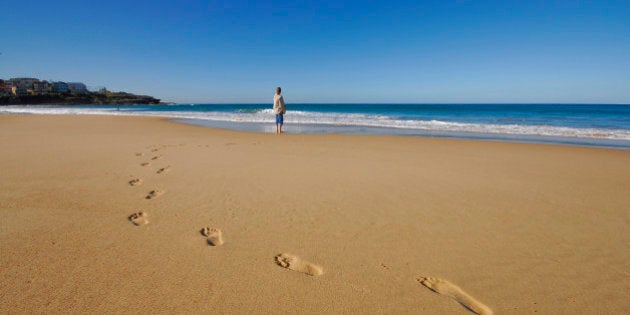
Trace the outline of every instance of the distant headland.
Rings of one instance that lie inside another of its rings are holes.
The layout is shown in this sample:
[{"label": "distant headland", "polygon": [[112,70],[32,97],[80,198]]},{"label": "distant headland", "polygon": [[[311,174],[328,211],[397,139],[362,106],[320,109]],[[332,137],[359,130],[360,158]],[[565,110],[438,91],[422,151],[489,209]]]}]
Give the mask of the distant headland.
[{"label": "distant headland", "polygon": [[87,105],[95,104],[98,105],[133,105],[160,104],[160,100],[150,96],[133,94],[124,92],[113,92],[109,91],[105,88],[101,88],[96,91],[91,91],[87,89],[86,85],[80,82],[69,82],[40,80],[35,78],[12,78],[7,80],[0,79],[0,106],[5,105]]}]

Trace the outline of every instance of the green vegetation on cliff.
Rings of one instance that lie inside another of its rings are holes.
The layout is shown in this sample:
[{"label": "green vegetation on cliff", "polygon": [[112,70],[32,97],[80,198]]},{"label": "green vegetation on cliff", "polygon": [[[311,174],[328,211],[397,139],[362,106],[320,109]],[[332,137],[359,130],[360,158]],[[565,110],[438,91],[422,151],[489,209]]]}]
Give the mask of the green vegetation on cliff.
[{"label": "green vegetation on cliff", "polygon": [[160,100],[147,95],[139,95],[123,92],[112,92],[107,91],[103,92],[94,92],[83,94],[73,94],[69,93],[57,94],[35,95],[18,95],[0,96],[0,105],[88,105],[113,105],[160,104]]}]

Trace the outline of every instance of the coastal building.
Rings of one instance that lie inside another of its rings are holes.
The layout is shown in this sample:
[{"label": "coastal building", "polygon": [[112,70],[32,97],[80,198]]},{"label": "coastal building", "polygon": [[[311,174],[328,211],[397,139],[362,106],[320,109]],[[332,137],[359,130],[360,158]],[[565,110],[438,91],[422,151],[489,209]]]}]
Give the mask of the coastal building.
[{"label": "coastal building", "polygon": [[12,78],[7,81],[9,81],[11,85],[16,87],[16,94],[19,95],[33,95],[34,93],[34,83],[39,83],[39,79],[33,78]]},{"label": "coastal building", "polygon": [[12,78],[7,81],[10,83],[14,86],[26,86],[30,88],[32,88],[32,86],[34,83],[39,82],[39,79],[35,78]]},{"label": "coastal building", "polygon": [[0,96],[3,96],[16,95],[16,87],[11,85],[5,85],[7,84],[0,86]]},{"label": "coastal building", "polygon": [[34,94],[32,86],[23,85],[19,85],[17,86],[16,87],[16,95],[30,95]]},{"label": "coastal building", "polygon": [[33,88],[35,96],[36,95],[45,95],[50,93],[51,89],[51,85],[46,81],[40,81],[42,82],[37,82],[33,83]]},{"label": "coastal building", "polygon": [[69,91],[76,94],[85,94],[89,92],[85,84],[78,82],[68,82],[67,85]]},{"label": "coastal building", "polygon": [[53,92],[56,93],[65,93],[69,91],[67,83],[59,81],[58,82],[54,82],[52,83],[53,87]]},{"label": "coastal building", "polygon": [[12,95],[13,94],[13,86],[1,79],[0,80],[0,96]]}]

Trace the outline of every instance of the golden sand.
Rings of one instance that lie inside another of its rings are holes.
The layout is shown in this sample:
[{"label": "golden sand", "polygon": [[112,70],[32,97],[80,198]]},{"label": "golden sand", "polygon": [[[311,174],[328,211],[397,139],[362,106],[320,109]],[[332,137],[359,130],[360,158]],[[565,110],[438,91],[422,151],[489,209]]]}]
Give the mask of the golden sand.
[{"label": "golden sand", "polygon": [[152,118],[127,117],[4,115],[0,117],[0,313],[190,313],[394,313],[465,314],[469,313],[618,314],[630,312],[630,151],[561,146],[385,136],[257,134],[189,126]]}]

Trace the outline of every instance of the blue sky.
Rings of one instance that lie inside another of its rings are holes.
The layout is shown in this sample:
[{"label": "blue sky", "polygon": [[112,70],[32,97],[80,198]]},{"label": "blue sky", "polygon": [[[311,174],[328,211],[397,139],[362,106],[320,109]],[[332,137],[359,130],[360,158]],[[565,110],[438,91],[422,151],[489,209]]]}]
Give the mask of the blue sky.
[{"label": "blue sky", "polygon": [[552,103],[630,103],[630,1],[345,1],[165,1],[161,0],[107,1],[36,1],[2,1],[0,17],[0,78],[23,76],[45,79],[83,82],[90,86],[105,86],[111,90],[153,95],[166,101],[223,103],[236,102],[270,102],[275,86],[282,86],[286,102],[352,102],[477,103],[481,102]]}]

